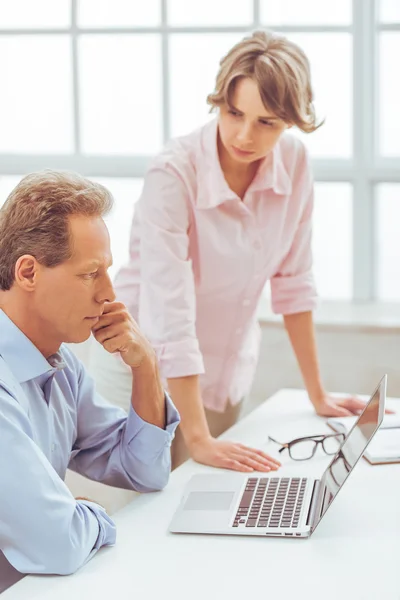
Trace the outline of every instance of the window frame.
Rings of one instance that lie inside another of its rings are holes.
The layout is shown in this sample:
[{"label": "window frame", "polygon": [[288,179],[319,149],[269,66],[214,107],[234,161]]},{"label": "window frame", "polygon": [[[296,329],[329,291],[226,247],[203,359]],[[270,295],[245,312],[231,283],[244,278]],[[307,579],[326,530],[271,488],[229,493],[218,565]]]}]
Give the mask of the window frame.
[{"label": "window frame", "polygon": [[[379,63],[377,49],[379,45],[379,36],[382,31],[400,31],[400,23],[380,23],[378,19],[378,0],[352,0],[353,19],[351,25],[323,26],[280,26],[273,29],[286,34],[297,32],[347,32],[353,35],[353,71],[356,75],[353,79],[353,156],[348,159],[312,159],[314,175],[316,182],[349,182],[353,189],[353,302],[377,300],[377,244],[375,226],[377,206],[376,190],[379,183],[400,183],[400,158],[377,156],[374,149],[378,147],[378,119],[379,97],[376,83],[379,79]],[[263,25],[260,21],[260,0],[253,0],[253,23],[245,26],[191,27],[169,26],[167,20],[168,0],[161,0],[161,24],[157,27],[134,27],[82,28],[77,25],[77,0],[71,0],[71,26],[63,28],[28,29],[0,29],[0,35],[39,35],[70,34],[72,42],[74,149],[72,154],[45,155],[11,154],[0,153],[0,175],[13,175],[46,168],[75,170],[87,176],[140,178],[144,176],[151,157],[143,155],[106,156],[82,155],[80,133],[79,72],[78,40],[80,35],[117,34],[132,33],[142,35],[153,33],[161,34],[163,137],[165,143],[170,137],[169,35],[176,33],[246,33]]]}]

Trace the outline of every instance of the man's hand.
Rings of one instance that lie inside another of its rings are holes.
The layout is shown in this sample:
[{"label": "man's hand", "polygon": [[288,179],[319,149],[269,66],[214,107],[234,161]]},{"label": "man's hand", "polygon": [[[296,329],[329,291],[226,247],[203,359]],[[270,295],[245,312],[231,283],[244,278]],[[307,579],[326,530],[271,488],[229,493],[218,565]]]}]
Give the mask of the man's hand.
[{"label": "man's hand", "polygon": [[114,302],[110,303],[105,303],[104,311],[98,322],[92,329],[93,334],[96,339],[108,352],[113,353],[119,352],[122,358],[127,365],[134,369],[138,368],[146,360],[155,363],[156,359],[154,351],[150,344],[141,332],[137,324],[126,308],[125,305],[119,302]]},{"label": "man's hand", "polygon": [[77,501],[81,500],[91,502],[97,504],[103,508],[105,510],[104,506],[102,505],[98,502],[89,498],[85,497],[76,497],[75,500]]},{"label": "man's hand", "polygon": [[192,458],[196,461],[203,464],[211,466],[245,472],[250,472],[257,471],[268,472],[272,470],[277,470],[281,464],[279,461],[271,457],[260,450],[250,448],[239,443],[232,442],[215,439],[210,436],[196,441],[189,444],[189,451]]},{"label": "man's hand", "polygon": [[92,329],[93,334],[97,341],[103,345],[104,349],[111,353],[119,353],[126,364],[134,370],[131,402],[135,411],[143,420],[165,430],[165,397],[158,369],[155,352],[150,344],[141,332],[137,324],[123,304],[119,302],[105,303],[104,311],[98,322]]}]

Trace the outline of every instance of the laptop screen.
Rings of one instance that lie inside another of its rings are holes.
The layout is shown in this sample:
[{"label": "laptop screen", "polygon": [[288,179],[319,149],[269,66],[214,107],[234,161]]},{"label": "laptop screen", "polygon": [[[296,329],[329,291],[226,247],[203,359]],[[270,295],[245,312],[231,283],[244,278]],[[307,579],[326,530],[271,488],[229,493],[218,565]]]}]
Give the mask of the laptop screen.
[{"label": "laptop screen", "polygon": [[382,421],[384,414],[384,410],[386,391],[386,382],[387,376],[385,375],[343,443],[324,473],[322,477],[319,491],[316,516],[313,526],[314,530],[336,496],[356,464],[363,454],[365,450]]}]

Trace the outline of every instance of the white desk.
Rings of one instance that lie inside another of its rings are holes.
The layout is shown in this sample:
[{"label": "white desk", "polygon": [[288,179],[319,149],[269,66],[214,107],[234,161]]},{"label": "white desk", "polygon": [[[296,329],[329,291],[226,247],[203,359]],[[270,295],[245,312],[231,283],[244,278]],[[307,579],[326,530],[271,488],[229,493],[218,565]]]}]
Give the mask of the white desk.
[{"label": "white desk", "polygon": [[[162,599],[181,600],[185,599],[230,600],[255,598],[284,600],[289,599],[400,600],[400,465],[371,466],[363,459],[357,466],[312,537],[308,540],[168,534],[167,527],[180,498],[183,487],[192,474],[210,470],[189,460],[172,474],[168,487],[161,493],[142,495],[114,516],[119,531],[116,547],[103,549],[87,565],[71,576],[29,576],[5,592],[0,600],[43,600]],[[265,443],[268,432],[287,440],[299,435],[322,433],[328,429],[323,420],[315,415],[303,392],[292,390],[282,390],[230,430],[226,437],[257,446]],[[286,460],[280,473],[321,474],[328,461],[322,453],[303,463]],[[400,401],[392,400],[393,405],[400,411]],[[273,452],[271,443],[267,451]]]}]

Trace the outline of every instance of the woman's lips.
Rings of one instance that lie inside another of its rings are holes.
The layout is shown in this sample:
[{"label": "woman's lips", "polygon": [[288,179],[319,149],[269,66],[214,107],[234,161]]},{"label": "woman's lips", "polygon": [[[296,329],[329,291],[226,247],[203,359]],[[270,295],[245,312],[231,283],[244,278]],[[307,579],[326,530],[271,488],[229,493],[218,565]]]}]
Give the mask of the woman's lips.
[{"label": "woman's lips", "polygon": [[231,147],[238,156],[247,157],[255,153],[254,152],[254,151],[243,150],[234,146]]}]

